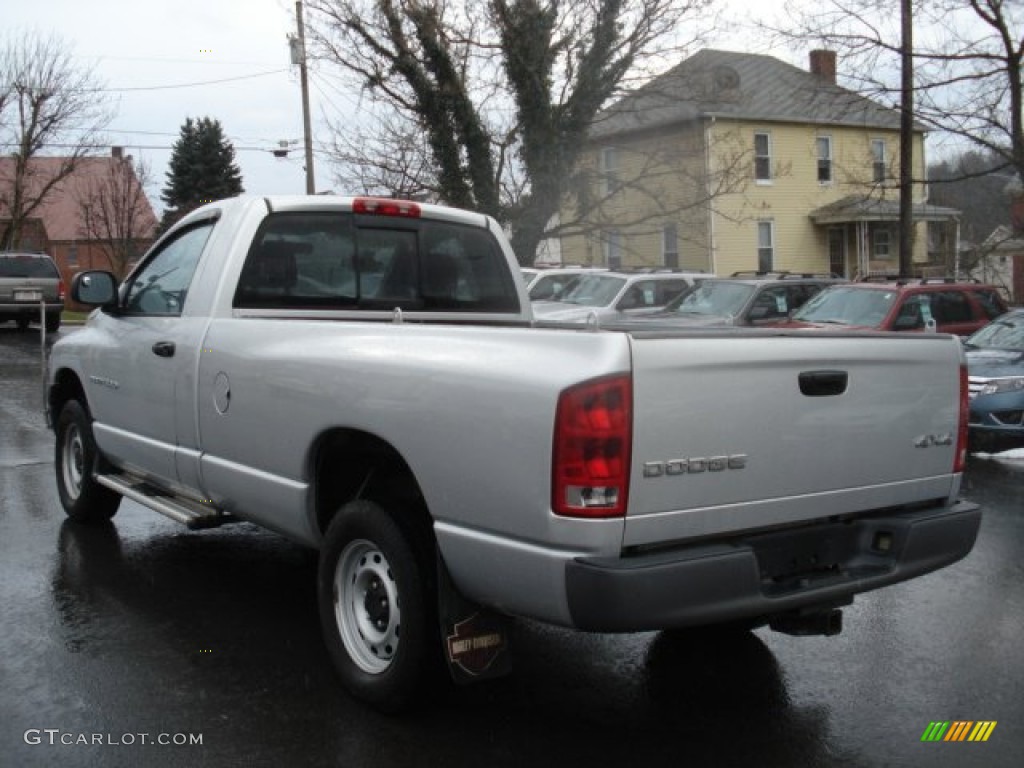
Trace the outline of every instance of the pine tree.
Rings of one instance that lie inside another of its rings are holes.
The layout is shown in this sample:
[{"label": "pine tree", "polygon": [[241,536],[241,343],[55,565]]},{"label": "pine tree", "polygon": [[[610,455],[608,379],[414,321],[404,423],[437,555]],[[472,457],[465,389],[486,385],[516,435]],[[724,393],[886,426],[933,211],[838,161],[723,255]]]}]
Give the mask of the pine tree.
[{"label": "pine tree", "polygon": [[160,232],[164,231],[189,212],[207,202],[243,193],[241,173],[235,161],[235,150],[225,137],[219,120],[204,117],[194,120],[188,117],[181,129],[180,137],[173,146],[166,186],[162,189],[161,198],[167,206],[160,224]]}]

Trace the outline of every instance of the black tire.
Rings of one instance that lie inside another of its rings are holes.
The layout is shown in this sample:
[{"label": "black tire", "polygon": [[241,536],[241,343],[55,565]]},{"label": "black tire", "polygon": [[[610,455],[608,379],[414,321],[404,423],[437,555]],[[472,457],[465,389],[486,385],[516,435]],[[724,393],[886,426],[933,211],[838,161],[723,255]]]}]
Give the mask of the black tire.
[{"label": "black tire", "polygon": [[93,475],[100,459],[91,428],[91,418],[86,408],[77,400],[70,400],[63,406],[56,424],[55,471],[59,497],[68,517],[75,522],[94,523],[109,520],[116,512],[121,500],[120,495],[96,482]]},{"label": "black tire", "polygon": [[57,313],[46,314],[45,321],[46,333],[55,333],[59,330],[61,323],[61,315]]},{"label": "black tire", "polygon": [[440,646],[431,554],[381,506],[371,501],[354,501],[342,507],[329,525],[321,551],[318,576],[318,600],[324,639],[343,684],[352,695],[382,711],[392,713],[408,710],[419,698],[433,674]]}]

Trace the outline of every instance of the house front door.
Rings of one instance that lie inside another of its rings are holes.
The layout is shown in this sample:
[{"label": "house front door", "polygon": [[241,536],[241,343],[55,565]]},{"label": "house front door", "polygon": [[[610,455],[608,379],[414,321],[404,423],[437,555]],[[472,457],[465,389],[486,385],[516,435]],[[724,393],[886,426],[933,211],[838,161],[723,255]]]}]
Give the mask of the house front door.
[{"label": "house front door", "polygon": [[828,233],[829,270],[834,274],[844,277],[849,277],[846,261],[846,253],[845,228],[841,227],[829,227]]}]

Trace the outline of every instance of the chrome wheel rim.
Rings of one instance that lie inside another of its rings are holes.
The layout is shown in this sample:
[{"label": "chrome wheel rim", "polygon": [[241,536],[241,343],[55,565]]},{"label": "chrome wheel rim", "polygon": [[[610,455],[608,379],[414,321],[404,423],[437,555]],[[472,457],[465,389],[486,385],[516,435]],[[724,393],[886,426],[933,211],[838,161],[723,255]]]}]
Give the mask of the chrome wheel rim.
[{"label": "chrome wheel rim", "polygon": [[77,500],[80,495],[84,473],[84,444],[80,428],[75,424],[70,424],[65,433],[62,452],[62,474],[65,491],[72,500]]},{"label": "chrome wheel rim", "polygon": [[362,670],[370,674],[379,674],[387,670],[393,662],[399,646],[401,619],[398,589],[387,559],[377,546],[367,540],[356,540],[349,543],[341,553],[334,575],[334,602],[336,622],[346,651],[354,663]]}]

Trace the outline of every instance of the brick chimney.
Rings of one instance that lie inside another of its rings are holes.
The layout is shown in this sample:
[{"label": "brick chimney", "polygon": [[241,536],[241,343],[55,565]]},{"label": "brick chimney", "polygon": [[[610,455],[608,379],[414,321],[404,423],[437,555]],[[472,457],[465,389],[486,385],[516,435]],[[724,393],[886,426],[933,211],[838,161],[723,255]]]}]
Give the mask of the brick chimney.
[{"label": "brick chimney", "polygon": [[836,74],[837,70],[836,59],[836,52],[830,50],[819,49],[810,51],[809,56],[809,68],[810,72],[823,78],[833,85],[836,84]]},{"label": "brick chimney", "polygon": [[123,147],[119,146],[111,146],[111,156],[116,159],[123,159]]},{"label": "brick chimney", "polygon": [[1010,210],[1011,224],[1014,234],[1018,236],[1024,235],[1024,192],[1018,191],[1011,196]]}]

